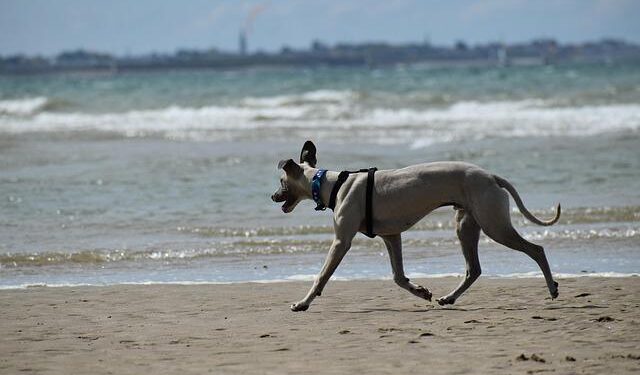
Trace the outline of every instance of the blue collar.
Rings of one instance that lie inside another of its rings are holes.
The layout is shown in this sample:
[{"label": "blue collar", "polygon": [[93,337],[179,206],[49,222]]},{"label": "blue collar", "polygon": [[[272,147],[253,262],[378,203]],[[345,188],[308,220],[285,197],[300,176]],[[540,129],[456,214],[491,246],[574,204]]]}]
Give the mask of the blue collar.
[{"label": "blue collar", "polygon": [[325,169],[321,169],[317,171],[312,180],[311,186],[312,190],[312,197],[314,201],[315,201],[317,205],[315,209],[317,211],[326,209],[326,206],[322,202],[320,195],[321,180],[325,175],[328,171]]}]

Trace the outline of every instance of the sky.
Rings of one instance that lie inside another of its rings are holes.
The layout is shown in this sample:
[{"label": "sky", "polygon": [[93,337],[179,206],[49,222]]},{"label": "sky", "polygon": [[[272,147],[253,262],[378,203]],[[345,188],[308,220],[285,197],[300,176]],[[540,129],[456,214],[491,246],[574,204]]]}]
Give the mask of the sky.
[{"label": "sky", "polygon": [[472,44],[496,41],[508,43],[526,41],[538,38],[554,38],[561,42],[574,43],[610,37],[640,43],[640,0],[345,0],[268,0],[264,1],[220,0],[0,0],[0,55],[22,54],[52,56],[64,50],[84,49],[122,55],[134,55],[154,52],[171,53],[179,49],[204,49],[213,48],[237,52],[239,29],[248,28],[248,51],[276,51],[283,47],[307,48],[314,39],[332,45],[339,42],[378,42],[401,43],[429,41],[437,45],[451,45],[460,40]]}]

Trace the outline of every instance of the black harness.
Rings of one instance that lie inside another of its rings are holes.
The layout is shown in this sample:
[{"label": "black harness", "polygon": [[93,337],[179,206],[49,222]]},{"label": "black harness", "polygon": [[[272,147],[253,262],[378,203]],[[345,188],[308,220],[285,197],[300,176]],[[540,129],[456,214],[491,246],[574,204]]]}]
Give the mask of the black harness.
[{"label": "black harness", "polygon": [[335,209],[337,194],[341,187],[348,178],[350,174],[367,172],[366,202],[365,203],[365,214],[366,230],[365,235],[371,238],[377,237],[373,230],[373,221],[372,198],[374,183],[374,175],[378,168],[373,167],[368,169],[361,169],[357,171],[342,171],[339,175],[330,195],[330,199],[327,207],[333,210]]}]

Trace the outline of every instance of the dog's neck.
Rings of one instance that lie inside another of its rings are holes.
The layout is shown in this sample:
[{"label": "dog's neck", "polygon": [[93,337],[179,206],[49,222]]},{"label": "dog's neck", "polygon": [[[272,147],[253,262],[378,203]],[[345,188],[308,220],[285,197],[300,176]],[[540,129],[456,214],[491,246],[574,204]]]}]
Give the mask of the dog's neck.
[{"label": "dog's neck", "polygon": [[[338,178],[339,172],[327,171],[323,180],[320,186],[320,194],[321,200],[324,206],[328,206],[332,190]],[[318,170],[319,169],[314,169],[314,175]]]}]

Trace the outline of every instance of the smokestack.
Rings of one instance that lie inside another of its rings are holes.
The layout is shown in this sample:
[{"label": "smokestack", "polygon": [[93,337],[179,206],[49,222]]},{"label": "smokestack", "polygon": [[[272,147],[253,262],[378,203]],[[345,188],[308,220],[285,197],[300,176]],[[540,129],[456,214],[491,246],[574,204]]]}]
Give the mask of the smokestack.
[{"label": "smokestack", "polygon": [[248,36],[252,33],[253,29],[253,25],[257,16],[261,13],[267,8],[268,4],[262,4],[256,5],[251,8],[242,28],[240,29],[239,38],[239,53],[243,56],[247,54],[247,40]]},{"label": "smokestack", "polygon": [[239,35],[239,51],[240,55],[245,56],[247,52],[247,42],[246,33],[244,29],[241,29]]}]

